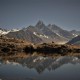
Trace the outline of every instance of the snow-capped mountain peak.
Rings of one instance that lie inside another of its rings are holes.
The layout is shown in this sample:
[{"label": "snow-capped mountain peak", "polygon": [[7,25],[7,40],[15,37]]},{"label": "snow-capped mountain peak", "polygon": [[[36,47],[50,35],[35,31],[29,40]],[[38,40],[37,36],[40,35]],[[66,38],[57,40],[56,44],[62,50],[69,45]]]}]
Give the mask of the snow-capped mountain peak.
[{"label": "snow-capped mountain peak", "polygon": [[21,29],[16,29],[8,30],[0,28],[0,35],[5,35],[9,33],[10,32],[16,32],[20,30]]},{"label": "snow-capped mountain peak", "polygon": [[21,29],[13,29],[9,32],[16,32],[20,30]]},{"label": "snow-capped mountain peak", "polygon": [[4,35],[9,33],[10,32],[4,29],[0,28],[0,35]]}]

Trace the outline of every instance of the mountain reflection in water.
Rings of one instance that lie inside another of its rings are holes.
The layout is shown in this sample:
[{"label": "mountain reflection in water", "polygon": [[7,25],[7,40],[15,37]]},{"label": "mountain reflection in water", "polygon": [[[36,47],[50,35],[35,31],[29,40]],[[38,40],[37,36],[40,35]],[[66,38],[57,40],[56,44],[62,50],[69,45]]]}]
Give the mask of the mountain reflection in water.
[{"label": "mountain reflection in water", "polygon": [[80,80],[80,57],[78,56],[67,56],[53,57],[49,56],[49,57],[47,56],[45,57],[41,55],[40,56],[30,55],[30,56],[23,58],[18,58],[4,59],[0,58],[0,79],[5,80],[18,80],[16,79],[21,80],[54,80],[52,79],[59,80]]}]

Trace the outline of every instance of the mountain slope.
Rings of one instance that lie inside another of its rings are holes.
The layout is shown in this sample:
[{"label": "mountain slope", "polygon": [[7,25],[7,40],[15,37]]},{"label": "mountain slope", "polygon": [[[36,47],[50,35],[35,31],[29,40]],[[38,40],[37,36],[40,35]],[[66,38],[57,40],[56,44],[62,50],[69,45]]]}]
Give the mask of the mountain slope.
[{"label": "mountain slope", "polygon": [[61,28],[55,25],[48,25],[49,29],[50,29],[54,32],[59,36],[64,38],[68,40],[74,37],[74,35],[72,35],[69,31],[61,29]]},{"label": "mountain slope", "polygon": [[79,34],[80,36],[80,31],[73,30],[69,32],[73,34],[71,35],[74,35],[76,38]]},{"label": "mountain slope", "polygon": [[9,33],[10,32],[5,29],[0,28],[0,35],[4,35]]},{"label": "mountain slope", "polygon": [[11,32],[13,31],[11,31],[7,34],[6,35],[7,37],[20,39],[27,40],[33,43],[38,43],[49,42],[53,42],[63,44],[67,42],[71,39],[75,37],[75,35],[74,35],[70,32],[66,30],[64,30],[59,27],[58,26],[49,24],[48,26],[43,23],[42,21],[38,21],[38,23],[34,26],[30,26],[26,28],[21,29],[21,30]]},{"label": "mountain slope", "polygon": [[33,43],[37,43],[42,41],[43,40],[34,35],[31,31],[27,30],[21,30],[16,32],[11,32],[5,36],[7,36],[7,37],[20,39],[27,40]]},{"label": "mountain slope", "polygon": [[55,42],[59,42],[61,40],[62,41],[66,40],[65,39],[61,37],[54,32],[50,29],[41,21],[40,21],[36,24],[35,28],[36,27],[45,37],[46,35],[47,41],[48,39]]},{"label": "mountain slope", "polygon": [[21,29],[14,29],[8,30],[0,28],[0,35],[5,35],[11,32],[16,32],[20,30]]},{"label": "mountain slope", "polygon": [[71,44],[80,45],[80,35],[76,37],[69,41],[67,44]]}]

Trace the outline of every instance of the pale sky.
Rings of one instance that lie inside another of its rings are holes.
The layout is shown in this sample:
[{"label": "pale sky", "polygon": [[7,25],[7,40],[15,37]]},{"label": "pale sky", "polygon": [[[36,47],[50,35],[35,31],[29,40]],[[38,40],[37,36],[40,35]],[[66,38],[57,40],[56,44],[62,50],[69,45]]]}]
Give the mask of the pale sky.
[{"label": "pale sky", "polygon": [[77,29],[75,30],[80,30],[80,0],[0,0],[0,28],[4,28],[8,29],[17,28],[28,27],[30,25],[36,25],[36,23],[40,20],[41,20],[47,25],[51,23],[51,24],[55,24],[64,29],[70,30]]}]

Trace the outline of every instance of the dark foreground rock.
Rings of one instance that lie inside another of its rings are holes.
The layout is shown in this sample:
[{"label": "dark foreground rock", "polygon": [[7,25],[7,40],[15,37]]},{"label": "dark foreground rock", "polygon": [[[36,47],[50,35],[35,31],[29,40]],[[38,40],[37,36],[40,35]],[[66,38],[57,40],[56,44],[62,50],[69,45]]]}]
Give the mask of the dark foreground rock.
[{"label": "dark foreground rock", "polygon": [[39,52],[42,53],[40,52],[45,53],[43,52],[48,53],[61,53],[59,54],[65,53],[63,54],[68,53],[80,53],[80,48],[75,46],[69,45],[57,45],[53,43],[45,43],[36,45],[32,46],[34,45],[26,46],[24,49],[25,52],[31,51],[29,52],[35,52],[33,51],[38,52]]}]

